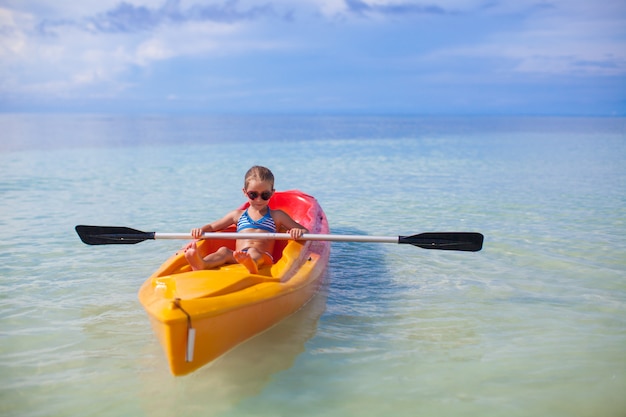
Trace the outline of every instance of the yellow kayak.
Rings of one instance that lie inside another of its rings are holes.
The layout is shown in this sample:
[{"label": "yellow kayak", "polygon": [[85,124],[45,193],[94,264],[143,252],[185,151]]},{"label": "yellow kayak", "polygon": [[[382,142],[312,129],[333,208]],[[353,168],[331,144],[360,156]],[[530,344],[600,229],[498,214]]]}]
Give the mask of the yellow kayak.
[{"label": "yellow kayak", "polygon": [[[138,296],[150,319],[153,328],[164,349],[172,374],[183,375],[191,372],[214,360],[239,344],[272,326],[298,310],[314,296],[322,283],[330,252],[330,243],[326,241],[295,241],[277,240],[274,249],[274,264],[261,267],[258,274],[251,274],[244,266],[237,264],[226,265],[210,270],[192,271],[181,251],[166,261],[140,288]],[[298,191],[276,192],[270,201],[270,208],[283,210],[312,233],[319,234],[329,233],[329,227],[325,214],[315,198]],[[235,239],[211,239],[198,242],[200,253],[204,256],[222,246],[228,246],[234,249]]]}]

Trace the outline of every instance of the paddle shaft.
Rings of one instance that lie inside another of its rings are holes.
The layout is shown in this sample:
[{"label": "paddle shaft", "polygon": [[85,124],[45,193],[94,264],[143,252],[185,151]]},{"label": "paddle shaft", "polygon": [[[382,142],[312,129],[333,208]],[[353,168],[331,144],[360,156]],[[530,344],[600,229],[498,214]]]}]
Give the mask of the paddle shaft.
[{"label": "paddle shaft", "polygon": [[[326,234],[305,234],[298,240],[309,241],[326,241],[349,242],[395,243],[399,243],[399,236],[370,236],[348,235]],[[233,239],[292,240],[291,236],[287,233],[239,233],[222,232],[218,233],[204,233],[201,239]],[[194,238],[188,233],[162,233],[154,232],[154,240],[167,239],[177,239],[181,240]]]}]

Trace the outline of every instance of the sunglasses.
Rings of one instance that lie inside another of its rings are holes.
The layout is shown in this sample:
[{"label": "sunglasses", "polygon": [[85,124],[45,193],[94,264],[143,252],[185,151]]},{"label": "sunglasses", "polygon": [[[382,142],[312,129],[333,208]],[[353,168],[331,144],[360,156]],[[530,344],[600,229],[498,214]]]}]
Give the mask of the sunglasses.
[{"label": "sunglasses", "polygon": [[272,192],[270,191],[265,191],[261,193],[260,193],[256,191],[251,191],[246,193],[248,197],[250,200],[254,200],[258,198],[259,196],[264,200],[268,200],[272,197]]}]

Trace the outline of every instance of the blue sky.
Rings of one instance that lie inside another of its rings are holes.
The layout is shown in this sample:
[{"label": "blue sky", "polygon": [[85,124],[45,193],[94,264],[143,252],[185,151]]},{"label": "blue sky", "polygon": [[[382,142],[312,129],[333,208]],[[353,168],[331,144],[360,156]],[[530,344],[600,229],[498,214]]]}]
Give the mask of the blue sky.
[{"label": "blue sky", "polygon": [[473,114],[626,115],[626,0],[428,0],[420,1],[398,0],[125,0],[0,0],[0,112],[244,113],[282,113],[442,114],[463,115]]}]

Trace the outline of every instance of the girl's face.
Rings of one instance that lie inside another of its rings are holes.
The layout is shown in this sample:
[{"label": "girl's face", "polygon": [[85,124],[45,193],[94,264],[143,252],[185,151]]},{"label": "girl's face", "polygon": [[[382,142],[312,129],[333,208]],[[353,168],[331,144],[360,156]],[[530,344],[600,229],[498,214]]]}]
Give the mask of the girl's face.
[{"label": "girl's face", "polygon": [[268,205],[270,199],[274,192],[273,185],[271,182],[267,181],[250,180],[248,183],[247,189],[243,189],[243,191],[252,206],[260,208],[264,207]]}]

